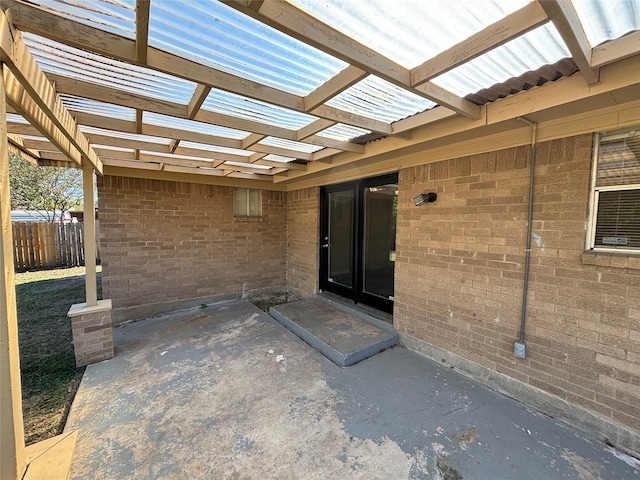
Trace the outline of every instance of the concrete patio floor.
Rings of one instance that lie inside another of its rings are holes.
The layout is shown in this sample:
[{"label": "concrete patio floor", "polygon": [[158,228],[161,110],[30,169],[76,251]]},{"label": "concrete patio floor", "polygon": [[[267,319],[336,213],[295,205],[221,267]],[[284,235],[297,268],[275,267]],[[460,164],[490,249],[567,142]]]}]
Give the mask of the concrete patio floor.
[{"label": "concrete patio floor", "polygon": [[555,479],[610,480],[640,479],[640,463],[579,432],[531,410],[417,354],[398,346],[343,370],[247,301],[236,301],[128,324],[115,329],[116,358],[88,367],[68,419],[66,430],[80,430],[72,465],[72,479],[435,479],[446,480]]}]

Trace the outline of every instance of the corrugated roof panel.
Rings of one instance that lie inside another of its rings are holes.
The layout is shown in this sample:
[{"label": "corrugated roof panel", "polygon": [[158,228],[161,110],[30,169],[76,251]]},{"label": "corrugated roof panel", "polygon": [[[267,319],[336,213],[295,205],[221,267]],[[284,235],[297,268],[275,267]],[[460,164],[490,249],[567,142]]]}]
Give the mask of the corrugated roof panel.
[{"label": "corrugated roof panel", "polygon": [[117,152],[121,152],[132,153],[136,150],[135,149],[129,148],[119,147],[108,145],[92,144],[92,146],[97,147],[98,147],[103,150],[107,150]]},{"label": "corrugated roof panel", "polygon": [[434,79],[434,83],[460,96],[465,96],[504,82],[509,79],[537,69],[544,65],[555,63],[563,58],[570,57],[570,54],[553,25],[548,23],[489,52],[465,64]]},{"label": "corrugated roof panel", "polygon": [[180,147],[191,148],[205,151],[212,152],[212,154],[219,153],[225,153],[248,157],[252,155],[255,152],[244,150],[212,145],[186,141],[180,141]]},{"label": "corrugated roof panel", "polygon": [[71,19],[84,24],[130,38],[135,38],[135,0],[82,0],[82,3],[66,0],[29,0],[29,2],[58,15]]},{"label": "corrugated roof panel", "polygon": [[143,142],[154,143],[162,145],[170,145],[171,139],[146,135],[120,132],[87,126],[81,126],[78,128],[84,133],[89,135],[93,134],[98,135],[102,135],[111,137],[115,139],[123,139]]},{"label": "corrugated roof panel", "polygon": [[299,95],[306,95],[346,67],[345,63],[298,41],[219,2],[163,2],[153,1],[151,5],[149,29],[149,44],[229,73]]},{"label": "corrugated roof panel", "polygon": [[281,127],[296,130],[301,128],[318,119],[311,115],[290,110],[282,107],[276,106],[257,100],[250,99],[242,96],[216,89],[212,89],[203,104],[202,109],[262,123]]},{"label": "corrugated roof panel", "polygon": [[92,100],[68,95],[60,95],[61,99],[63,103],[69,110],[98,115],[106,117],[129,121],[135,121],[136,117],[135,109]]},{"label": "corrugated roof panel", "polygon": [[213,162],[215,159],[209,159],[202,157],[191,156],[187,155],[173,154],[165,152],[156,152],[152,151],[140,150],[140,154],[148,155],[152,156],[157,157],[167,158],[168,163],[172,160],[191,160],[207,162]]},{"label": "corrugated roof panel", "polygon": [[285,148],[290,150],[294,150],[306,153],[312,153],[321,150],[323,147],[300,142],[296,142],[278,138],[274,137],[267,137],[259,142],[259,144],[277,147]]},{"label": "corrugated roof panel", "polygon": [[640,0],[611,0],[607,1],[601,0],[571,0],[574,6],[582,24],[586,35],[592,47],[596,46],[607,41],[615,39],[635,30],[640,30]]},{"label": "corrugated roof panel", "polygon": [[390,123],[433,107],[435,103],[411,93],[375,76],[369,76],[327,102],[327,104],[343,110]]},{"label": "corrugated roof panel", "polygon": [[184,80],[152,70],[106,58],[24,32],[22,37],[39,65],[44,71],[119,89],[132,93],[170,101],[186,105],[190,100],[196,87],[195,83]]},{"label": "corrugated roof panel", "polygon": [[273,154],[269,154],[264,157],[263,156],[264,160],[274,161],[277,162],[281,162],[284,164],[292,162],[298,160],[295,158],[278,155]]},{"label": "corrugated roof panel", "polygon": [[266,170],[270,170],[274,167],[256,164],[252,164],[240,162],[232,161],[225,161],[223,165],[227,165],[234,166],[242,168],[243,167],[268,171]]},{"label": "corrugated roof panel", "polygon": [[24,124],[29,124],[29,123],[25,118],[20,115],[16,114],[8,113],[6,115],[6,121],[11,123]]},{"label": "corrugated roof panel", "polygon": [[316,135],[320,136],[342,141],[347,141],[351,139],[365,135],[370,133],[370,131],[356,127],[351,126],[342,124],[338,124],[321,131]]},{"label": "corrugated roof panel", "polygon": [[359,42],[383,54],[406,68],[412,68],[417,66],[493,23],[526,5],[529,0],[407,0],[378,2],[373,6],[371,0],[328,1],[308,0],[286,0],[308,13]]},{"label": "corrugated roof panel", "polygon": [[156,126],[171,128],[175,128],[203,134],[223,137],[227,138],[240,140],[246,138],[249,134],[248,132],[209,124],[191,120],[177,118],[149,112],[144,112],[143,117],[143,123]]}]

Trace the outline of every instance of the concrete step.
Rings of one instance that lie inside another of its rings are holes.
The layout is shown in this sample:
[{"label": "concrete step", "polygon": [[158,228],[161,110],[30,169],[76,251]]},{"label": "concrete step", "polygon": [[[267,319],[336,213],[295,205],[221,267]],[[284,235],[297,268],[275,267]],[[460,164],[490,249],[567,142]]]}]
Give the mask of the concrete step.
[{"label": "concrete step", "polygon": [[346,306],[321,297],[313,297],[306,299],[272,307],[269,312],[272,317],[307,343],[317,349],[340,367],[350,366],[374,355],[397,344],[398,340],[398,334],[394,327],[388,323]]}]

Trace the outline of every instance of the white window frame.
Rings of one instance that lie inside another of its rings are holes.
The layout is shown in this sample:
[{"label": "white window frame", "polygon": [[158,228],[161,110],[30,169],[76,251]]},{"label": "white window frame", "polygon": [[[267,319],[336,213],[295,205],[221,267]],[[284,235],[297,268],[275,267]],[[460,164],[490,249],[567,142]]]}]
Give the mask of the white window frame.
[{"label": "white window frame", "polygon": [[597,217],[599,202],[599,196],[600,192],[612,191],[635,190],[640,189],[640,184],[626,184],[598,187],[596,185],[597,181],[600,144],[602,138],[610,139],[623,138],[631,133],[640,130],[640,126],[636,126],[619,131],[609,133],[605,132],[597,133],[594,140],[593,158],[589,203],[589,208],[590,214],[587,222],[586,235],[586,249],[595,252],[628,253],[640,254],[640,249],[634,248],[596,246],[595,244]]},{"label": "white window frame", "polygon": [[[233,202],[234,216],[239,217],[262,217],[262,190],[238,187],[234,187],[233,194]],[[246,192],[246,202],[241,209],[241,211],[239,211],[236,199],[239,191],[243,191]],[[257,207],[257,213],[251,214],[252,210],[256,210],[256,205],[252,205],[252,198],[256,199],[252,194],[252,192],[258,194]]]}]

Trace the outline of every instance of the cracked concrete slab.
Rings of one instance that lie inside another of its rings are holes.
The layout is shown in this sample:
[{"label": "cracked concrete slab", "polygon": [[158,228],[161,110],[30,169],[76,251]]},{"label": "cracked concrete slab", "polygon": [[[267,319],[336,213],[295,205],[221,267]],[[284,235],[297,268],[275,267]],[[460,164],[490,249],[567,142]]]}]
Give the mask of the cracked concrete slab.
[{"label": "cracked concrete slab", "polygon": [[425,479],[455,480],[462,479],[640,479],[640,462],[535,412],[411,351],[396,347],[343,370],[337,366],[250,303],[241,300],[124,325],[115,329],[116,358],[88,367],[70,413],[66,429],[80,429],[72,465],[72,479]]}]

